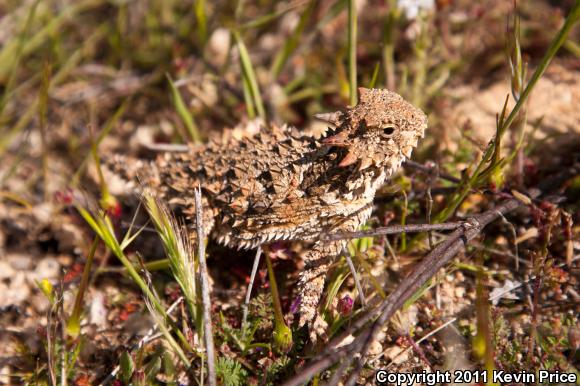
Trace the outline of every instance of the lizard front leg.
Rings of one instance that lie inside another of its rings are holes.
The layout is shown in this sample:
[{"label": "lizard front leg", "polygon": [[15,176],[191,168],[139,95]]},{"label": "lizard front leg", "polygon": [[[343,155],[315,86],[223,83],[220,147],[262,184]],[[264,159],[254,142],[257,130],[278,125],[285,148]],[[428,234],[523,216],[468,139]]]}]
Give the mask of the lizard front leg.
[{"label": "lizard front leg", "polygon": [[311,339],[314,343],[318,334],[317,331],[324,327],[325,323],[318,314],[318,308],[324,287],[326,276],[330,266],[335,259],[346,245],[346,241],[338,241],[328,242],[318,241],[312,247],[304,256],[305,266],[299,280],[300,303],[299,312],[300,313],[299,326],[308,325]]}]

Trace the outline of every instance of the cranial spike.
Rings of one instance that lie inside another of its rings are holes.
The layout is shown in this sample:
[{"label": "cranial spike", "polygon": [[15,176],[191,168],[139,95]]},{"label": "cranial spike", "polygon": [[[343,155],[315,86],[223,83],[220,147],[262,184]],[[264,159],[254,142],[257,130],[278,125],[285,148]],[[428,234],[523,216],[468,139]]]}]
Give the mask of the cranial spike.
[{"label": "cranial spike", "polygon": [[319,120],[329,123],[335,126],[340,126],[342,118],[342,112],[338,111],[336,112],[315,114],[314,117]]},{"label": "cranial spike", "polygon": [[372,158],[368,157],[363,157],[361,160],[361,162],[358,168],[359,171],[361,171],[367,168],[373,164],[373,162]]},{"label": "cranial spike", "polygon": [[347,155],[342,159],[338,166],[342,167],[346,167],[353,164],[353,163],[357,162],[358,158],[352,151],[349,151]]},{"label": "cranial spike", "polygon": [[332,146],[343,147],[348,146],[348,135],[349,133],[345,130],[344,130],[332,136],[328,137],[327,137],[321,140],[323,144]]},{"label": "cranial spike", "polygon": [[365,103],[369,102],[369,98],[371,93],[371,89],[366,88],[362,87],[359,87],[358,90],[360,96],[360,100],[364,103]]}]

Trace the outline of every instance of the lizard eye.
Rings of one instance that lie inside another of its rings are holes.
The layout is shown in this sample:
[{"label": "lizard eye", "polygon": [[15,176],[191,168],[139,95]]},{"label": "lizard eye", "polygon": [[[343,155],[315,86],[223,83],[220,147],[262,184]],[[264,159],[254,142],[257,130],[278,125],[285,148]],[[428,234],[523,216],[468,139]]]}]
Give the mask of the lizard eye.
[{"label": "lizard eye", "polygon": [[383,128],[383,133],[388,137],[390,137],[395,131],[395,127],[393,126],[387,126]]}]

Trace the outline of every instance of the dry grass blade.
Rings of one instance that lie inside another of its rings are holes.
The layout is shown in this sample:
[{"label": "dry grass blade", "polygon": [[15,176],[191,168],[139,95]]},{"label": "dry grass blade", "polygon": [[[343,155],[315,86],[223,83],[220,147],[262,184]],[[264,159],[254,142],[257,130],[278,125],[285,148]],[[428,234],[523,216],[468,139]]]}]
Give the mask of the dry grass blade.
[{"label": "dry grass blade", "polygon": [[353,239],[376,236],[409,233],[416,233],[434,231],[454,230],[460,227],[465,223],[461,222],[449,222],[451,223],[429,224],[418,224],[398,225],[383,227],[379,227],[374,229],[351,232],[334,233],[325,235],[321,235],[320,239],[329,241],[334,240]]},{"label": "dry grass blade", "polygon": [[[106,25],[104,24],[97,28],[94,33],[86,39],[83,45],[69,56],[66,61],[54,75],[51,80],[49,92],[54,87],[62,82],[81,61],[86,53],[94,48],[94,46],[106,32]],[[4,152],[18,134],[27,127],[27,126],[33,119],[38,110],[38,99],[35,99],[26,109],[19,117],[15,124],[4,134],[0,137],[0,156]]]},{"label": "dry grass blade", "polygon": [[162,313],[157,308],[148,298],[145,298],[145,303],[150,314],[153,318],[157,327],[163,335],[170,348],[175,352],[186,367],[190,367],[191,364],[185,353],[181,347],[175,339],[171,333],[171,328],[167,322],[168,316],[164,309]]},{"label": "dry grass blade", "polygon": [[[7,59],[0,67],[0,74],[1,76],[3,71],[11,74],[6,84],[0,100],[0,117],[1,117],[7,102],[12,91],[16,80],[16,77],[23,51],[24,46],[28,36],[40,0],[38,0],[30,6],[25,24],[24,25],[24,29],[15,43],[14,54],[9,62]],[[5,47],[0,53],[0,58],[5,54],[7,58],[6,52],[10,52],[7,47]]]},{"label": "dry grass blade", "polygon": [[[165,205],[157,199],[153,197],[151,193],[145,192],[143,196],[143,200],[146,208],[165,249],[171,270],[175,279],[179,285],[182,291],[191,316],[193,320],[198,321],[200,312],[198,298],[199,291],[198,288],[199,284],[196,280],[196,265],[195,256],[192,243],[184,226],[178,223]],[[197,325],[197,331],[201,331],[201,325]]]}]

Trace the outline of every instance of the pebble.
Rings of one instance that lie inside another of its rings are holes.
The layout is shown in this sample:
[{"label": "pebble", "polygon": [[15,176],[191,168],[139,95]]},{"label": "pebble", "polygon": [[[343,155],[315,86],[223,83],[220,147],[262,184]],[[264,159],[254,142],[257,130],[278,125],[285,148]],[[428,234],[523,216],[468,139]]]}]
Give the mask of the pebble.
[{"label": "pebble", "polygon": [[60,273],[60,265],[56,259],[52,257],[48,257],[41,260],[37,265],[35,271],[35,275],[37,280],[46,279],[51,279],[59,277]]},{"label": "pebble", "polygon": [[[33,261],[31,255],[17,254],[10,254],[6,256],[5,260],[13,269],[21,271],[30,270],[33,265]],[[4,272],[4,268],[0,272],[0,277]]]},{"label": "pebble", "polygon": [[395,345],[385,349],[384,354],[386,358],[390,360],[395,364],[401,364],[406,362],[409,358],[409,351],[402,353],[406,350],[405,349],[396,345]]},{"label": "pebble", "polygon": [[383,352],[383,348],[381,344],[376,340],[374,340],[371,344],[368,351],[368,356],[374,356],[378,355]]}]

